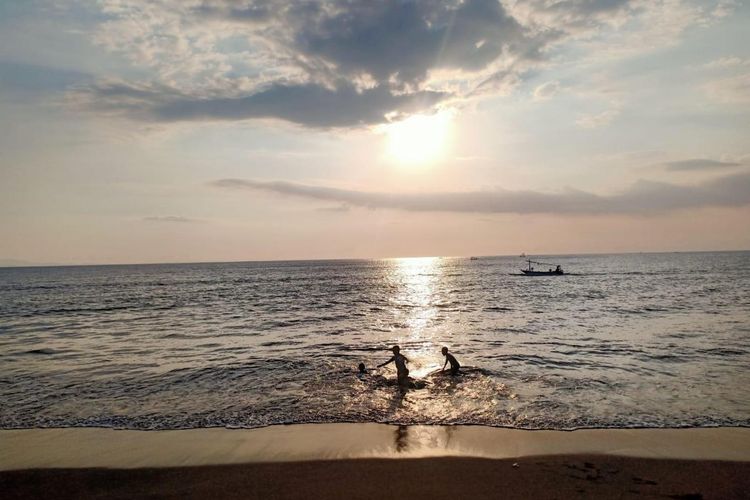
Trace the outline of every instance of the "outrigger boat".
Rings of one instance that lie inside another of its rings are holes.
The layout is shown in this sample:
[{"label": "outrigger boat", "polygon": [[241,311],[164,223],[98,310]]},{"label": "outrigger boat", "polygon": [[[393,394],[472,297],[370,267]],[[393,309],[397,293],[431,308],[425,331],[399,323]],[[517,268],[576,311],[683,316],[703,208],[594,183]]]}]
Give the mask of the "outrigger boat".
[{"label": "outrigger boat", "polygon": [[[521,269],[524,275],[531,276],[552,276],[561,275],[565,274],[560,265],[550,264],[541,262],[533,261],[529,259],[527,269]],[[549,271],[535,270],[532,264],[543,266],[555,266],[553,267],[549,267]]]}]

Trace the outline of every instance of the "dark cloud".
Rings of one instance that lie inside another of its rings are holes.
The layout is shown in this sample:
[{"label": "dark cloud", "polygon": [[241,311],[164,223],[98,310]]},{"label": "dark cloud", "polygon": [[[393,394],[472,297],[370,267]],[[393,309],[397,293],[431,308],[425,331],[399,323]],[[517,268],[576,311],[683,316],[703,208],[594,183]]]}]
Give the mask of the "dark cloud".
[{"label": "dark cloud", "polygon": [[153,121],[167,122],[205,120],[243,120],[257,118],[275,118],[311,127],[351,127],[385,122],[387,114],[407,114],[428,110],[440,101],[449,97],[445,92],[421,91],[408,94],[395,94],[386,88],[379,87],[358,91],[351,85],[344,83],[333,89],[325,88],[314,84],[302,85],[272,85],[265,89],[246,97],[193,98],[161,86],[131,86],[122,82],[110,82],[82,89],[78,97],[88,100],[90,106],[101,110],[125,113],[132,117]]},{"label": "dark cloud", "polygon": [[336,8],[320,8],[318,15],[311,16],[307,12],[304,19],[299,19],[299,28],[293,36],[293,49],[310,57],[319,58],[335,66],[338,72],[345,74],[366,74],[379,82],[419,83],[425,79],[429,70],[442,68],[463,70],[469,72],[482,70],[501,56],[526,56],[537,51],[540,45],[515,19],[506,13],[501,3],[496,0],[467,0],[463,2],[428,1],[400,1],[374,2],[370,0],[331,2]]},{"label": "dark cloud", "polygon": [[729,168],[742,165],[740,163],[719,161],[708,159],[688,159],[686,160],[664,162],[663,164],[668,170],[675,171],[692,171],[713,170]]},{"label": "dark cloud", "polygon": [[326,67],[339,77],[365,74],[381,84],[420,84],[431,69],[456,69],[471,72],[482,70],[502,56],[539,58],[539,52],[553,30],[528,30],[509,14],[499,0],[397,0],[382,2],[367,0],[325,0],[309,2],[255,1],[238,3],[233,0],[208,0],[191,10],[196,17],[208,16],[238,23],[263,24],[263,35],[281,50],[305,59],[315,68]]},{"label": "dark cloud", "polygon": [[274,85],[249,97],[204,99],[194,100],[184,98],[161,104],[156,104],[149,110],[158,121],[197,120],[238,120],[254,118],[276,118],[311,127],[348,127],[360,125],[382,123],[388,113],[411,113],[427,109],[448,96],[444,93],[424,91],[395,95],[383,86],[360,91],[349,85],[342,85],[335,89],[329,89],[316,85]]},{"label": "dark cloud", "polygon": [[271,182],[237,179],[224,179],[213,182],[214,187],[259,190],[292,196],[359,207],[394,209],[422,212],[509,213],[523,214],[540,213],[581,214],[646,214],[664,212],[681,209],[713,206],[718,207],[742,206],[750,203],[750,173],[740,173],[712,180],[696,185],[688,186],[641,180],[637,182],[620,194],[608,195],[599,195],[572,189],[557,193],[545,193],[533,191],[516,191],[504,190],[459,192],[415,193],[385,193],[357,191],[276,181]]}]

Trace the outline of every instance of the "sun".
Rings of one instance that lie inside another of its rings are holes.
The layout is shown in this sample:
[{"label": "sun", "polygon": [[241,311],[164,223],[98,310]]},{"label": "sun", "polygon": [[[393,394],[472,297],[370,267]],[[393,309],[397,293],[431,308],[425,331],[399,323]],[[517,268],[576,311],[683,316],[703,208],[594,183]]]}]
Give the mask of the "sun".
[{"label": "sun", "polygon": [[386,139],[386,154],[389,159],[401,165],[425,165],[434,163],[444,155],[449,137],[452,120],[451,112],[439,112],[431,115],[415,115],[400,121],[389,124],[385,127]]}]

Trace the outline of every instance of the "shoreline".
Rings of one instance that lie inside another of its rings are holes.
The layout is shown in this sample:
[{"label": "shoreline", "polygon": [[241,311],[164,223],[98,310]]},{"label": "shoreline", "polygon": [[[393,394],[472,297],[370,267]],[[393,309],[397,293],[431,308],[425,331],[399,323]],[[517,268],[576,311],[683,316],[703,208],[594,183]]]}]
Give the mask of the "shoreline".
[{"label": "shoreline", "polygon": [[165,431],[141,431],[88,428],[0,430],[0,490],[7,499],[51,498],[62,499],[94,498],[255,499],[302,499],[401,498],[434,500],[464,498],[480,499],[613,498],[669,498],[685,500],[746,498],[750,487],[750,428],[610,429],[563,431],[520,430],[474,426],[399,426],[384,424],[294,424],[247,430],[221,428]]},{"label": "shoreline", "polygon": [[253,429],[235,429],[217,428],[151,431],[98,428],[72,428],[0,430],[0,470],[103,467],[118,468],[179,467],[252,463],[360,459],[392,459],[446,457],[465,457],[501,460],[540,456],[589,455],[675,460],[714,460],[750,462],[750,428],[740,427],[662,429],[584,429],[569,431],[529,430],[472,426],[434,426],[424,425],[404,426],[368,423],[277,425]]}]

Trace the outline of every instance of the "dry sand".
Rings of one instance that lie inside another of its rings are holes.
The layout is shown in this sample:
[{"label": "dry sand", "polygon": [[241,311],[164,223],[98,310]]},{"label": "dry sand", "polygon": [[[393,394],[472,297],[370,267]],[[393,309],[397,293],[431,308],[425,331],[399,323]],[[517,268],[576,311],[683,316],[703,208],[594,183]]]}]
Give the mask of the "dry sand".
[{"label": "dry sand", "polygon": [[464,426],[451,427],[419,426],[404,427],[375,424],[309,424],[250,430],[205,429],[178,431],[121,431],[105,429],[47,429],[0,431],[0,495],[4,498],[385,498],[413,499],[426,498],[664,498],[687,499],[710,498],[750,498],[750,428],[545,431],[527,431]]}]

